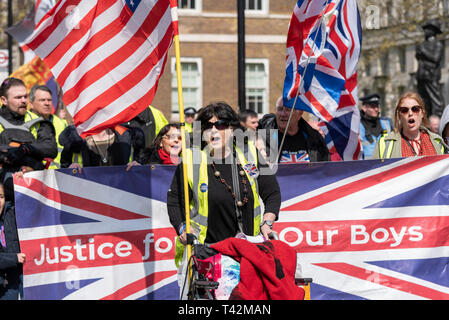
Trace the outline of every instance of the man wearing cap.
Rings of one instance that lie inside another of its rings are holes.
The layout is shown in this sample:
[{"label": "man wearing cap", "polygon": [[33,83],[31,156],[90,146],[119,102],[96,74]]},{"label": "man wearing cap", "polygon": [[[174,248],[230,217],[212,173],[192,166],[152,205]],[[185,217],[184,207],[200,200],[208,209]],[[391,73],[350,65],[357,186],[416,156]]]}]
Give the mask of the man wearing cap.
[{"label": "man wearing cap", "polygon": [[380,97],[378,94],[374,93],[361,98],[362,104],[360,113],[361,117],[360,130],[360,135],[365,159],[371,159],[377,140],[384,134],[389,133],[393,127],[391,119],[384,117],[380,117]]},{"label": "man wearing cap", "polygon": [[195,116],[197,112],[195,108],[191,107],[189,107],[184,110],[185,122],[185,128],[187,133],[191,134],[193,130],[193,123],[195,119]]},{"label": "man wearing cap", "polygon": [[425,37],[425,41],[416,47],[416,57],[418,61],[417,80],[417,87],[418,91],[425,103],[427,116],[434,115],[441,117],[444,106],[443,98],[441,92],[439,83],[441,76],[441,65],[443,56],[444,48],[443,44],[436,37],[436,35],[441,34],[440,23],[438,19],[431,19],[422,26]]}]

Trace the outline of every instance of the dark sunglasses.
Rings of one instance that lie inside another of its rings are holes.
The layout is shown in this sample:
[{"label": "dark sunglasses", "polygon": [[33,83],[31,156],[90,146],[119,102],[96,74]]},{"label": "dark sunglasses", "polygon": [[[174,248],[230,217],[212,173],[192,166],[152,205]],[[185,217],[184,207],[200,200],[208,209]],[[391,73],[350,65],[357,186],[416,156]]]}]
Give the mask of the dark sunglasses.
[{"label": "dark sunglasses", "polygon": [[399,112],[403,114],[407,114],[409,111],[411,109],[413,113],[419,113],[421,111],[421,107],[419,106],[412,106],[411,108],[405,107],[399,107]]},{"label": "dark sunglasses", "polygon": [[223,120],[219,120],[213,123],[211,122],[207,122],[203,127],[203,131],[204,130],[212,129],[214,127],[218,130],[224,130],[228,128],[229,128],[230,125],[228,121]]}]

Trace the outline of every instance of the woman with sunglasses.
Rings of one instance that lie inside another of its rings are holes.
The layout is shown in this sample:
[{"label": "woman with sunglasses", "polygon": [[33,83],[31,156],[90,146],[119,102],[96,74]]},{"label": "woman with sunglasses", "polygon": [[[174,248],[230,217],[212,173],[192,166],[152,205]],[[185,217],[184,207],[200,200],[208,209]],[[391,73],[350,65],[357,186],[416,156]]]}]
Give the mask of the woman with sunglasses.
[{"label": "woman with sunglasses", "polygon": [[395,130],[387,135],[383,135],[377,143],[373,156],[374,159],[396,158],[418,156],[440,155],[447,152],[448,147],[440,136],[431,132],[426,128],[427,124],[427,118],[423,100],[416,92],[406,92],[400,98],[396,106],[394,119]]},{"label": "woman with sunglasses", "polygon": [[[277,218],[281,201],[280,189],[277,180],[263,160],[254,145],[245,144],[242,151],[234,142],[234,130],[240,127],[238,116],[230,106],[222,102],[208,105],[200,110],[196,120],[201,122],[203,145],[203,150],[196,145],[187,150],[183,161],[187,161],[187,168],[191,214],[191,233],[195,234],[200,243],[215,243],[241,233],[250,236],[262,234],[267,240],[272,230],[273,223]],[[182,165],[179,165],[173,179],[170,189],[167,194],[167,204],[170,221],[177,233],[180,244],[186,245],[186,224],[184,204],[183,172]],[[184,250],[183,246],[177,245],[177,251],[176,262],[179,263]],[[261,205],[259,195],[263,202],[265,211],[261,213]]]}]

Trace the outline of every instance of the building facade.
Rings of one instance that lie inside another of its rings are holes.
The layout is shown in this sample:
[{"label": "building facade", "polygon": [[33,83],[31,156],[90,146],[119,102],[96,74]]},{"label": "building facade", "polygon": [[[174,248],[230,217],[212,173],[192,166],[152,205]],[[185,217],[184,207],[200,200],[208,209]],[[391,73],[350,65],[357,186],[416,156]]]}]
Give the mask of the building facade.
[{"label": "building facade", "polygon": [[[237,111],[238,107],[238,36],[237,1],[195,0],[178,0],[182,80],[184,107],[194,107],[198,109],[212,102],[225,101]],[[292,0],[246,0],[245,20],[246,106],[262,115],[274,111],[275,102],[282,92],[285,73],[286,37],[289,23],[296,1]],[[164,72],[160,80],[158,89],[152,104],[159,109],[172,121],[179,120],[179,113],[174,45],[170,50]]]}]

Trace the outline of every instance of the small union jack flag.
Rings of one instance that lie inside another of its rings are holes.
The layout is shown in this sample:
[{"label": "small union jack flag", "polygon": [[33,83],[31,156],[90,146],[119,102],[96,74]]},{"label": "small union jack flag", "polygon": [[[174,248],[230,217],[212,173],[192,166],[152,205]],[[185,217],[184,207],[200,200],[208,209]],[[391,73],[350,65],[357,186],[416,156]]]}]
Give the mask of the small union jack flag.
[{"label": "small union jack flag", "polygon": [[307,152],[305,151],[301,151],[297,152],[283,152],[281,155],[280,162],[283,163],[306,163],[310,162],[309,156]]}]

